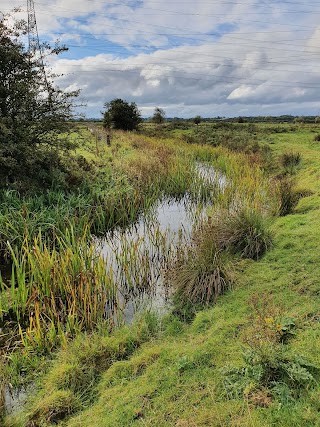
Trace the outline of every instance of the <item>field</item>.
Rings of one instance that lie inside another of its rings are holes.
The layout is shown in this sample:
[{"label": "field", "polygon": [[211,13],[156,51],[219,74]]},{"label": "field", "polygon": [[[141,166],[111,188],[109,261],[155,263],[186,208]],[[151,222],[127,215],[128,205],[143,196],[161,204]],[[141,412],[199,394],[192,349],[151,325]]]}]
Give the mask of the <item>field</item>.
[{"label": "field", "polygon": [[[85,179],[74,169],[77,191],[54,188],[41,195],[21,195],[13,191],[3,191],[0,196],[0,251],[3,265],[0,301],[1,351],[0,383],[2,387],[3,425],[7,427],[64,426],[177,426],[319,426],[320,327],[319,323],[320,159],[319,126],[315,124],[202,123],[181,125],[146,126],[141,133],[114,132],[110,147],[90,133],[86,124],[80,124],[72,137],[81,141],[74,156],[81,164]],[[151,266],[147,233],[130,239],[120,233],[151,213],[148,225],[154,228],[153,207],[162,200],[184,201],[194,207],[192,229],[168,246],[168,235],[155,227],[151,233],[170,296],[165,314],[150,309],[137,313],[132,322],[126,321],[118,296],[120,279],[113,274],[114,266],[101,257],[96,240],[107,233],[119,233],[120,246],[115,250],[129,298],[139,290],[143,279],[143,291],[151,290]],[[21,406],[8,411],[9,392]],[[210,170],[210,179],[201,170]]]}]

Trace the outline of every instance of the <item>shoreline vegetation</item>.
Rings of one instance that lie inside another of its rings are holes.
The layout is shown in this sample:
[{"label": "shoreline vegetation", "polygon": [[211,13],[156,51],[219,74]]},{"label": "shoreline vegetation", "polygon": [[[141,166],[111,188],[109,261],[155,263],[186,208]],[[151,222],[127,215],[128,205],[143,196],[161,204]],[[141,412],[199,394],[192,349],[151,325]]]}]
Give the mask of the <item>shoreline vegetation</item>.
[{"label": "shoreline vegetation", "polygon": [[[320,131],[317,124],[188,124],[185,129],[165,124],[152,126],[143,124],[140,132],[113,132],[110,147],[95,138],[86,123],[79,123],[68,137],[77,142],[67,174],[60,182],[69,182],[68,187],[53,186],[40,193],[4,189],[0,191],[0,260],[11,267],[1,279],[0,308],[1,345],[0,392],[4,427],[67,426],[202,426],[284,426],[317,425],[319,388],[317,384],[320,365],[317,337],[320,332],[317,303],[320,273],[318,269],[320,146],[315,137]],[[123,228],[136,221],[162,198],[178,199],[186,195],[194,203],[207,203],[207,217],[194,228],[189,244],[176,253],[166,272],[171,294],[172,307],[164,316],[149,311],[138,315],[131,325],[117,326],[117,286],[94,242],[94,236],[102,236],[109,230]],[[19,410],[5,414],[6,395],[20,389],[31,395]],[[208,165],[216,172],[216,181],[209,181],[197,173],[198,163]],[[225,180],[224,186],[218,184],[221,177]]]}]

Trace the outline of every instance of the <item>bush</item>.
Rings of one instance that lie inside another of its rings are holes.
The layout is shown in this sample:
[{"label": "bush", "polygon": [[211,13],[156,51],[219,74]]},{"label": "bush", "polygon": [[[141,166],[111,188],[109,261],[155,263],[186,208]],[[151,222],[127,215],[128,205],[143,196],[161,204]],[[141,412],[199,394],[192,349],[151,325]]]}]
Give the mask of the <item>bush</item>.
[{"label": "bush", "polygon": [[[9,15],[3,15],[0,24],[0,116],[0,188],[29,188],[30,183],[42,188],[51,186],[53,182],[52,176],[57,174],[60,170],[64,171],[62,154],[68,153],[78,145],[69,138],[74,107],[74,100],[78,92],[65,92],[53,85],[51,73],[47,71],[47,77],[43,72],[42,59],[36,58],[25,48],[26,23],[17,21]],[[44,43],[41,58],[61,53],[66,49],[57,45],[53,48]]]},{"label": "bush", "polygon": [[111,124],[116,129],[127,130],[135,130],[142,121],[141,114],[136,104],[133,101],[131,104],[121,99],[115,99],[104,104],[105,111],[103,112],[104,118],[104,126],[108,128]]}]

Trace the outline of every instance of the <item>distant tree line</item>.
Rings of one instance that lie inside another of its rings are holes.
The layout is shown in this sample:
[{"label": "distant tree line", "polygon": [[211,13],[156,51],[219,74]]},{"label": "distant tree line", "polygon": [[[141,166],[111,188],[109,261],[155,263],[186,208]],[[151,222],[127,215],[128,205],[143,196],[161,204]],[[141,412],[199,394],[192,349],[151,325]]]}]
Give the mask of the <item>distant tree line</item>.
[{"label": "distant tree line", "polygon": [[202,117],[199,115],[189,118],[167,117],[164,108],[156,107],[153,114],[150,118],[143,118],[137,106],[133,101],[130,105],[128,102],[121,99],[115,99],[104,104],[105,110],[103,113],[103,123],[106,128],[114,127],[114,129],[131,130],[136,130],[141,122],[151,122],[158,125],[164,124],[166,122],[178,127],[182,124],[193,124],[198,125],[201,123],[215,123],[219,122],[234,123],[320,123],[320,117],[316,116],[297,116],[291,115],[269,116],[247,116],[229,117],[229,118],[221,116],[213,117]]}]

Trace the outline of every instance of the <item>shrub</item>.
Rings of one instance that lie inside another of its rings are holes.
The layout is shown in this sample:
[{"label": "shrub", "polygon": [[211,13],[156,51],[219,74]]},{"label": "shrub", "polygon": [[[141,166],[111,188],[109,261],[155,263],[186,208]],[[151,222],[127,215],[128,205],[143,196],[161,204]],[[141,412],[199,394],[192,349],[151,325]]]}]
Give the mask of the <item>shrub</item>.
[{"label": "shrub", "polygon": [[[23,21],[17,21],[12,15],[4,14],[0,23],[0,94],[0,188],[16,188],[26,190],[31,185],[50,188],[53,183],[53,176],[64,171],[63,160],[63,153],[68,153],[77,147],[76,141],[72,141],[69,137],[74,107],[74,100],[78,92],[64,92],[54,85],[52,80],[53,76],[51,72],[46,71],[47,79],[43,72],[43,65],[39,56],[30,54],[25,48],[25,36],[27,32],[27,24]],[[66,48],[57,44],[53,49],[47,43],[43,43],[43,54],[45,58],[64,52]]]}]

